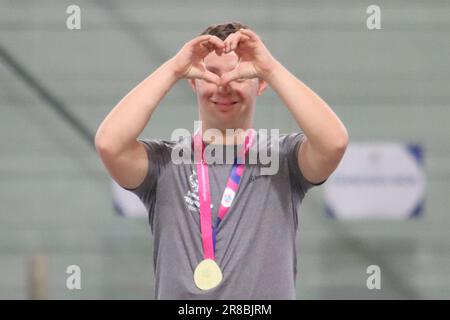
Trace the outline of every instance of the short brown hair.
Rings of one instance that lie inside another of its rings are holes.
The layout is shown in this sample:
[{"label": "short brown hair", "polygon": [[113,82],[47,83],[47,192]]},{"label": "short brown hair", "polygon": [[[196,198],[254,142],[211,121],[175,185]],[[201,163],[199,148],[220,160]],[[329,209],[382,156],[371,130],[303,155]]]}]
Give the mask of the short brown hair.
[{"label": "short brown hair", "polygon": [[219,24],[212,25],[206,28],[201,34],[202,35],[212,35],[216,36],[222,40],[223,41],[231,34],[236,32],[241,29],[248,29],[249,27],[238,22],[233,22],[229,23]]}]

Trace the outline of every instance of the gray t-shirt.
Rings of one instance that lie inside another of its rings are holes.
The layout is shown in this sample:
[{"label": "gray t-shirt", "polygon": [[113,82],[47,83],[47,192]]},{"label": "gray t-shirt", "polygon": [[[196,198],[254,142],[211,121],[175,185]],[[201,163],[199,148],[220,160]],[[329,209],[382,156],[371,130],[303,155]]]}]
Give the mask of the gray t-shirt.
[{"label": "gray t-shirt", "polygon": [[[279,171],[273,175],[261,175],[262,164],[247,164],[236,195],[228,213],[220,224],[217,233],[215,256],[223,274],[223,279],[220,285],[208,291],[199,290],[195,285],[193,275],[196,267],[203,259],[198,198],[198,187],[196,164],[174,164],[171,160],[171,153],[174,147],[184,143],[192,143],[184,140],[173,141],[142,139],[146,147],[149,160],[149,169],[145,180],[135,189],[126,189],[136,194],[141,199],[148,211],[154,241],[155,299],[295,299],[297,266],[295,241],[298,222],[297,209],[308,189],[315,185],[307,181],[301,173],[297,164],[297,151],[304,137],[303,133],[280,135],[279,142]],[[209,173],[213,226],[216,221],[221,199],[232,165],[228,164],[211,164],[209,168]],[[258,137],[257,152],[262,152],[261,146],[270,148],[274,141],[268,138]]]}]

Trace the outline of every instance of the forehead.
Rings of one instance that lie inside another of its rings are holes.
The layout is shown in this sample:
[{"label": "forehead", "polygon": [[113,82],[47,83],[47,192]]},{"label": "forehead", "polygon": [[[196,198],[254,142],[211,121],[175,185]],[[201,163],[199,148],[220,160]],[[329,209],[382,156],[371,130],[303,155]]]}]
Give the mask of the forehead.
[{"label": "forehead", "polygon": [[205,66],[209,69],[215,69],[223,71],[228,71],[234,69],[237,64],[239,59],[236,53],[232,52],[218,56],[214,51],[204,58],[204,60]]}]

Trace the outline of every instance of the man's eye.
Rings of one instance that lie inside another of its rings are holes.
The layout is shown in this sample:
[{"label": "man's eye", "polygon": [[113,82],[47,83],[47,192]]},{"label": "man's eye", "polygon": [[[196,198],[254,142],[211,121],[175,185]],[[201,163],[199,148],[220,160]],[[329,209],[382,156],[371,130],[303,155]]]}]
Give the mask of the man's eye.
[{"label": "man's eye", "polygon": [[238,79],[235,80],[233,80],[239,83],[241,83],[245,81],[247,79],[243,78]]}]

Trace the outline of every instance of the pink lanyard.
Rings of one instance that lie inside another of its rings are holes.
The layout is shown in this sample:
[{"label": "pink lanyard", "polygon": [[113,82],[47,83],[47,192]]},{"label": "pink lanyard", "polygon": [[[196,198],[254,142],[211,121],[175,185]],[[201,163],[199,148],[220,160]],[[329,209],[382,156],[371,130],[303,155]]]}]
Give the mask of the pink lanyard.
[{"label": "pink lanyard", "polygon": [[[237,192],[241,178],[245,169],[245,164],[238,164],[236,158],[227,182],[221,201],[219,210],[217,223],[215,228],[212,227],[212,221],[210,192],[208,167],[203,158],[204,147],[201,132],[198,131],[194,136],[194,151],[197,164],[198,188],[200,207],[200,212],[201,234],[204,257],[204,259],[215,259],[214,250],[215,252],[216,233],[217,227],[227,214]],[[240,150],[240,157],[245,156],[253,143],[254,137],[253,128],[245,138],[243,150]]]}]

